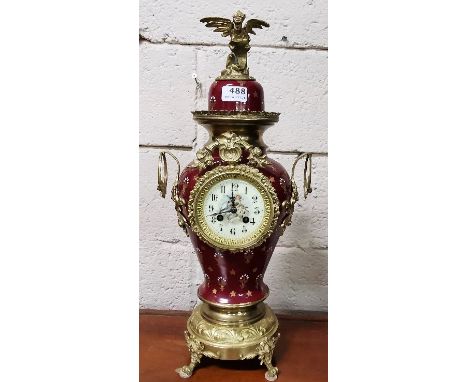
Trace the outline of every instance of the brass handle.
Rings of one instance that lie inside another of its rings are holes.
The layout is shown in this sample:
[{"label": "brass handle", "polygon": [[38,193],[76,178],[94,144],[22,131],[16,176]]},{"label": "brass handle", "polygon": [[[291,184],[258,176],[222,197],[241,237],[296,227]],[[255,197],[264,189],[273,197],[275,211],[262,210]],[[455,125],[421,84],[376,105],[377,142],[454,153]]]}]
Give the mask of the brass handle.
[{"label": "brass handle", "polygon": [[295,160],[293,165],[291,177],[291,181],[295,184],[294,176],[295,178],[295,168],[297,164],[301,159],[305,158],[304,173],[304,183],[303,187],[304,193],[304,199],[307,199],[308,194],[312,193],[311,183],[312,165],[312,153],[308,152],[299,155]]},{"label": "brass handle", "polygon": [[180,174],[180,164],[178,160],[172,153],[165,151],[161,151],[159,156],[158,167],[158,183],[157,190],[159,190],[162,197],[165,198],[167,190],[167,186],[168,174],[166,154],[170,155],[176,162],[178,167],[177,174],[176,183],[178,182]]},{"label": "brass handle", "polygon": [[283,201],[282,206],[286,213],[282,223],[280,224],[281,232],[280,230],[281,236],[285,231],[287,226],[291,224],[295,204],[299,199],[298,195],[297,186],[295,180],[295,169],[298,162],[305,157],[304,178],[304,198],[306,199],[308,194],[312,192],[311,184],[312,162],[312,153],[308,152],[299,155],[295,160],[293,164],[291,175],[292,192],[290,199]]}]

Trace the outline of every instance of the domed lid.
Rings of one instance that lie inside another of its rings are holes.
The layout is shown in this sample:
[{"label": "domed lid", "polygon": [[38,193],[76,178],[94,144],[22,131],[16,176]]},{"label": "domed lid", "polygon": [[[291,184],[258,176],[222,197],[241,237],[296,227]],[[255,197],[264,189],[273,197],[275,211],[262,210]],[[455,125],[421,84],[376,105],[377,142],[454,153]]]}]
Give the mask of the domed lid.
[{"label": "domed lid", "polygon": [[249,80],[245,81],[241,80],[217,80],[210,86],[208,97],[208,110],[219,111],[264,111],[264,94],[262,85],[254,80]]},{"label": "domed lid", "polygon": [[264,21],[256,19],[250,19],[243,25],[246,15],[238,10],[233,16],[232,20],[218,17],[207,17],[200,20],[209,28],[214,28],[214,32],[221,32],[224,37],[230,36],[229,47],[231,51],[227,58],[226,67],[216,79],[216,81],[211,85],[208,96],[208,109],[211,111],[264,111],[264,95],[262,86],[254,78],[249,75],[249,69],[247,63],[247,54],[250,49],[250,38],[249,34],[256,34],[254,28],[262,29],[264,27],[269,27],[269,24]]}]

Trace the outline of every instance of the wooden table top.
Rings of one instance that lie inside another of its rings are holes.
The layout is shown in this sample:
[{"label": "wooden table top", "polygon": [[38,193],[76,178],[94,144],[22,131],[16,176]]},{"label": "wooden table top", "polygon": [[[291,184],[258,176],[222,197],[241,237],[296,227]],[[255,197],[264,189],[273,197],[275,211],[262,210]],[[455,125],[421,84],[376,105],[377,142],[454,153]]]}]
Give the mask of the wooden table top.
[{"label": "wooden table top", "polygon": [[[325,315],[317,315],[296,317],[289,315],[278,315],[281,336],[276,347],[273,364],[279,368],[278,382],[327,382],[328,355],[327,336],[328,323]],[[140,382],[180,382],[184,380],[174,370],[183,365],[188,364],[190,359],[183,334],[189,314],[153,311],[140,313]],[[192,376],[186,381],[195,382],[208,382],[212,381],[221,382],[236,382],[265,381],[264,376],[266,368],[260,365],[258,359],[239,361],[222,361],[203,357],[201,363],[196,367]]]}]

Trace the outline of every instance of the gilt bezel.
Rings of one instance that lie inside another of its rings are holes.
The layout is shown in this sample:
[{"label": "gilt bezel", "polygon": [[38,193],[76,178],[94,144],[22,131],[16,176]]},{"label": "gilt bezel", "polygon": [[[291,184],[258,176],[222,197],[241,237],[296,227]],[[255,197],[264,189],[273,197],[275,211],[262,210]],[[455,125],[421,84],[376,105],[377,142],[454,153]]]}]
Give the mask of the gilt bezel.
[{"label": "gilt bezel", "polygon": [[[197,180],[195,186],[191,192],[188,204],[188,215],[192,231],[203,241],[217,249],[226,250],[233,252],[238,252],[250,248],[256,247],[263,243],[273,232],[277,224],[279,213],[279,202],[275,191],[268,178],[257,169],[243,164],[238,165],[232,165],[220,166],[207,172]],[[253,234],[241,239],[229,239],[221,237],[208,226],[203,210],[203,205],[205,197],[213,185],[221,181],[234,178],[241,179],[249,182],[257,188],[264,201],[264,217],[260,226]]]}]

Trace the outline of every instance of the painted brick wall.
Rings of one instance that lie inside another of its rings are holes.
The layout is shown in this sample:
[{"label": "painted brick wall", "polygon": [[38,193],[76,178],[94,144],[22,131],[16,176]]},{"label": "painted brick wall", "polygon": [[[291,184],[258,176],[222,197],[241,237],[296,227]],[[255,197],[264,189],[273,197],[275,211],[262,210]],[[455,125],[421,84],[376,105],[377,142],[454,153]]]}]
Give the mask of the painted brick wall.
[{"label": "painted brick wall", "polygon": [[[271,288],[269,303],[275,309],[327,310],[327,37],[327,0],[299,0],[286,3],[278,0],[264,1],[236,1],[224,2],[180,0],[176,2],[156,0],[140,0],[140,273],[140,308],[190,309],[197,303],[196,288],[202,280],[201,270],[189,240],[178,226],[171,198],[162,199],[156,189],[156,174],[158,154],[161,149],[173,151],[184,167],[193,159],[195,151],[203,145],[207,137],[206,131],[194,123],[190,111],[207,109],[207,89],[223,67],[228,53],[227,39],[211,31],[198,21],[201,17],[212,16],[230,17],[237,9],[244,11],[248,18],[258,18],[269,22],[272,27],[259,31],[252,39],[249,61],[250,73],[264,86],[266,111],[281,112],[280,121],[265,133],[265,142],[269,145],[272,158],[278,160],[290,171],[294,159],[298,152],[313,151],[313,194],[305,201],[302,196],[297,204],[293,222],[279,242],[264,280]],[[174,181],[175,169],[171,161],[169,185]],[[198,90],[191,73],[196,73],[202,85]],[[299,175],[297,180],[299,189],[303,186]]]}]

